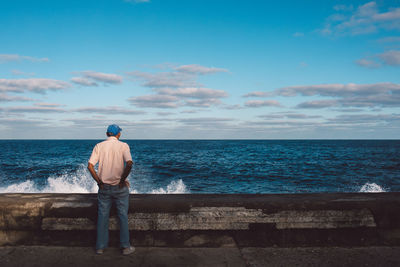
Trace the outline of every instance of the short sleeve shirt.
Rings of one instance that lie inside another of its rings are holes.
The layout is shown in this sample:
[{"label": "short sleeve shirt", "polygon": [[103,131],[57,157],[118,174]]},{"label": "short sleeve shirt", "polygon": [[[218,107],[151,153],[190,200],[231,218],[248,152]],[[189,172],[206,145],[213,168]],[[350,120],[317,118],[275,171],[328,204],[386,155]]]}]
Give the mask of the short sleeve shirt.
[{"label": "short sleeve shirt", "polygon": [[125,162],[132,161],[129,145],[125,143],[120,141],[115,137],[112,136],[107,138],[106,140],[96,145],[93,150],[89,161],[93,166],[99,163],[98,170],[98,174],[101,180],[106,184],[116,185],[120,183],[119,182],[123,173],[125,166]]}]

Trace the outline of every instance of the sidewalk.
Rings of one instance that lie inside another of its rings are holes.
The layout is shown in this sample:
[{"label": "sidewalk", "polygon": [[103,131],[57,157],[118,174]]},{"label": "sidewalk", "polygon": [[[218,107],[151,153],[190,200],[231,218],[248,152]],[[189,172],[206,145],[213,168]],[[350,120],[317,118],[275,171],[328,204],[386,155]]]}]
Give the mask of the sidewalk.
[{"label": "sidewalk", "polygon": [[339,247],[277,248],[172,248],[150,247],[138,247],[132,255],[122,256],[117,248],[108,248],[103,255],[95,255],[93,248],[83,247],[73,247],[19,246],[17,247],[0,247],[0,266],[4,267],[13,266],[35,266],[39,267],[52,266],[56,267],[71,266],[77,267],[81,266],[90,267],[115,266],[119,267],[128,266],[252,266],[367,266],[400,266],[400,247],[367,247],[347,248]]}]

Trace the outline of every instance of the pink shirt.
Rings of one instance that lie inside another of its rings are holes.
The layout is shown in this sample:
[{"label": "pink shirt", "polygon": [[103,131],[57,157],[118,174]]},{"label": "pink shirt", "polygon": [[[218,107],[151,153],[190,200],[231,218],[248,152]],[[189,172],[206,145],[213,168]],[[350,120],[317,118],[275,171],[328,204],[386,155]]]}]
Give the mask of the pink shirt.
[{"label": "pink shirt", "polygon": [[129,145],[125,143],[120,141],[116,137],[112,136],[103,141],[103,142],[97,144],[94,148],[89,161],[94,167],[99,161],[98,174],[101,180],[106,184],[116,185],[119,184],[121,177],[125,167],[125,162],[132,161]]}]

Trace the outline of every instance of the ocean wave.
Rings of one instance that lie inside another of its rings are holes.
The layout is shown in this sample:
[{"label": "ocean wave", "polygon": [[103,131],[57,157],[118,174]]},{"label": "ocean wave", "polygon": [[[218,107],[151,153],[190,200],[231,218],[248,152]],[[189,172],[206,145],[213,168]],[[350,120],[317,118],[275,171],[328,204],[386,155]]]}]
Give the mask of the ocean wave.
[{"label": "ocean wave", "polygon": [[386,190],[382,187],[379,185],[375,183],[365,183],[361,188],[359,191],[359,192],[370,193],[375,193],[386,192]]},{"label": "ocean wave", "polygon": [[[5,187],[0,187],[0,193],[96,193],[98,188],[97,185],[86,169],[86,167],[82,164],[75,173],[66,173],[57,177],[50,176],[47,180],[45,187],[39,187],[33,180],[29,180],[19,183],[12,184]],[[180,179],[171,181],[165,188],[162,187],[150,190],[146,192],[141,192],[131,186],[130,193],[169,194],[190,193],[183,181]],[[135,185],[135,179],[130,183]]]},{"label": "ocean wave", "polygon": [[176,181],[172,181],[169,185],[168,184],[166,189],[162,188],[162,187],[151,191],[150,193],[153,194],[176,194],[189,193],[189,192],[186,186],[181,179],[180,179]]},{"label": "ocean wave", "polygon": [[6,187],[0,187],[0,193],[40,193],[40,190],[37,189],[33,181],[29,180],[26,181],[21,183],[12,184]]}]

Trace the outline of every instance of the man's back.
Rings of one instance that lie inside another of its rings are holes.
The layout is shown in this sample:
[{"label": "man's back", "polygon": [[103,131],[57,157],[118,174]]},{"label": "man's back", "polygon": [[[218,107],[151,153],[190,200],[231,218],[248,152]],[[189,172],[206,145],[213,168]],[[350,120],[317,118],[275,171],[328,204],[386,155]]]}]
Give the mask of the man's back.
[{"label": "man's back", "polygon": [[124,163],[132,160],[129,147],[126,143],[119,141],[115,136],[111,136],[104,141],[96,145],[88,162],[94,166],[97,162],[99,163],[98,172],[99,176],[103,183],[108,184],[115,185],[119,184],[122,174],[124,170]]}]

